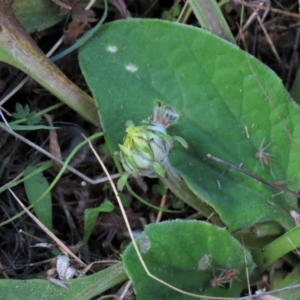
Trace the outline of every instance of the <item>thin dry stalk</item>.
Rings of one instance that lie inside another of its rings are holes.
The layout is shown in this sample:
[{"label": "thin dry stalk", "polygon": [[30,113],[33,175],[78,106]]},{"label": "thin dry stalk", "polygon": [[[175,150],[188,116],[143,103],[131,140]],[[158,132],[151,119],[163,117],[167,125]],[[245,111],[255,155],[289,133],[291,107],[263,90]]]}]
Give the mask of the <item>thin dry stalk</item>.
[{"label": "thin dry stalk", "polygon": [[264,11],[268,10],[274,13],[280,14],[294,18],[299,19],[300,19],[300,15],[296,13],[288,12],[278,9],[267,7],[269,6],[263,6],[259,4],[256,4],[247,2],[240,0],[232,0],[237,4],[238,4],[242,5],[246,7],[255,8],[260,10],[264,10]]},{"label": "thin dry stalk", "polygon": [[268,43],[269,43],[270,46],[281,68],[284,75],[286,72],[284,66],[276,49],[266,29],[260,16],[257,16],[257,19],[263,31]]}]

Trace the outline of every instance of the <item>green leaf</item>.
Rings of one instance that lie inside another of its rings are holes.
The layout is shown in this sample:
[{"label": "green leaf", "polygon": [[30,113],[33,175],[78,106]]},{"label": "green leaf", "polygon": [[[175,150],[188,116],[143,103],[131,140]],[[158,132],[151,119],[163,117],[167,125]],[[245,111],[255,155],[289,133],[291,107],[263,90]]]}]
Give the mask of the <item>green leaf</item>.
[{"label": "green leaf", "polygon": [[[170,155],[171,162],[184,179],[191,190],[216,211],[230,230],[248,227],[260,222],[275,221],[279,223],[287,230],[295,226],[288,210],[297,210],[296,198],[287,194],[278,194],[277,190],[267,186],[229,167],[213,161],[207,157],[209,153],[235,165],[239,165],[270,182],[285,182],[284,187],[295,191],[299,188],[300,173],[299,151],[296,144],[300,144],[300,125],[299,108],[290,98],[278,77],[264,65],[235,46],[203,30],[189,26],[156,20],[129,19],[111,23],[103,26],[88,43],[81,48],[79,58],[84,75],[96,101],[104,130],[112,153],[119,150],[118,145],[125,137],[125,121],[132,120],[136,125],[151,114],[155,103],[159,100],[175,108],[180,114],[179,122],[168,130],[169,135],[182,137],[190,145],[187,150],[176,144]],[[266,151],[273,156],[267,159],[268,165],[256,156],[263,140],[270,145]]]},{"label": "green leaf", "polygon": [[64,282],[67,287],[66,289],[49,282],[48,280],[35,279],[29,280],[22,280],[4,279],[0,280],[0,285],[1,295],[3,299],[17,299],[28,300],[37,299],[58,300],[56,299],[65,300],[89,300],[103,292],[126,280],[127,276],[121,263],[118,263],[92,275],[70,280],[64,280]]},{"label": "green leaf", "polygon": [[13,124],[9,123],[9,125],[12,130],[21,131],[39,130],[41,129],[50,130],[60,129],[60,127],[49,126],[45,125],[23,125]]},{"label": "green leaf", "polygon": [[182,9],[182,6],[181,5],[177,5],[173,8],[171,12],[169,11],[163,11],[161,15],[161,19],[164,19],[170,21],[176,21],[178,16],[179,16]]},{"label": "green leaf", "polygon": [[37,124],[41,121],[41,117],[37,115],[36,116],[36,112],[30,112],[27,116],[27,121],[28,125],[33,125]]},{"label": "green leaf", "polygon": [[11,114],[13,115],[12,116],[17,119],[27,119],[27,123],[32,126],[40,122],[41,118],[40,116],[36,115],[36,112],[30,112],[29,106],[25,104],[24,108],[20,103],[16,103],[16,107],[15,108],[16,112]]},{"label": "green leaf", "polygon": [[[159,278],[176,287],[185,291],[197,294],[201,291],[203,295],[220,296],[230,296],[235,297],[239,296],[243,287],[246,287],[246,270],[245,261],[247,261],[247,266],[250,275],[255,267],[249,252],[243,249],[242,245],[235,239],[224,229],[216,227],[206,222],[176,220],[174,221],[148,225],[140,238],[136,239],[142,256],[150,272]],[[193,297],[185,297],[149,277],[144,270],[139,260],[132,244],[124,251],[123,260],[125,268],[133,284],[137,299],[148,300],[152,300],[154,294],[156,299],[170,299],[174,300],[189,299],[197,299]],[[213,287],[210,282],[222,274],[234,269],[239,271],[238,279],[233,279],[230,289],[224,282],[225,288],[221,288],[217,286]]]},{"label": "green leaf", "polygon": [[130,208],[131,200],[126,194],[120,193],[119,192],[119,196],[122,204],[124,208]]},{"label": "green leaf", "polygon": [[63,17],[59,15],[59,6],[51,1],[45,0],[25,0],[27,1],[20,0],[16,0],[12,2],[12,7],[16,16],[25,28],[28,33],[32,33],[36,31],[40,31],[50,27],[62,20]]},{"label": "green leaf", "polygon": [[26,118],[29,113],[29,107],[30,106],[26,105],[23,107],[20,103],[16,103],[15,110],[17,111],[14,113],[12,113],[12,116],[17,119],[21,119]]},{"label": "green leaf", "polygon": [[125,173],[126,174],[124,174],[118,179],[117,184],[117,189],[120,191],[122,191],[126,183],[127,183],[127,178],[128,180],[129,175]]},{"label": "green leaf", "polygon": [[88,239],[89,239],[92,232],[96,223],[98,216],[100,212],[110,212],[114,210],[114,206],[109,200],[105,199],[103,203],[100,206],[93,208],[86,209],[84,212],[84,232],[83,243],[87,243]]},{"label": "green leaf", "polygon": [[[294,268],[291,273],[290,273],[286,276],[276,288],[280,289],[281,288],[290,287],[294,285],[298,285],[299,284],[300,272],[300,264],[298,263]],[[285,291],[272,294],[273,295],[280,298],[281,299],[298,300],[299,298],[299,289],[297,288],[295,289],[288,289]]]},{"label": "green leaf", "polygon": [[26,176],[24,176],[19,180],[12,182],[9,183],[4,185],[0,188],[0,193],[2,193],[9,188],[16,186],[24,181],[25,181],[30,178],[52,167],[52,162],[50,161],[39,167],[35,169],[35,171],[31,173]]},{"label": "green leaf", "polygon": [[167,194],[167,190],[165,186],[160,182],[159,184],[154,184],[151,189],[154,194],[158,194],[162,196],[166,195]]},{"label": "green leaf", "polygon": [[[33,204],[45,191],[49,187],[49,183],[42,173],[38,173],[24,181],[24,185],[26,194],[30,203]],[[52,219],[52,200],[51,195],[49,192],[40,202],[34,205],[34,210],[39,220],[51,231],[53,230]],[[27,167],[24,173],[24,177],[28,176],[32,173],[38,171],[38,168],[34,167]]]}]

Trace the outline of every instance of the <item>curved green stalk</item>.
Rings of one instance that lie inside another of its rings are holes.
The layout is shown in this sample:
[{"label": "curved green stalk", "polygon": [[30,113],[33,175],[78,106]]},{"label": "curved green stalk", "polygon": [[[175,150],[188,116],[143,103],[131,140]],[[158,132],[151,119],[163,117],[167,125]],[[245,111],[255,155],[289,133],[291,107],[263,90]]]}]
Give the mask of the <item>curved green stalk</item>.
[{"label": "curved green stalk", "polygon": [[263,271],[274,262],[288,253],[294,250],[298,247],[300,247],[300,227],[298,226],[292,229],[272,242],[261,249],[252,252],[253,258],[255,262],[261,271]]}]

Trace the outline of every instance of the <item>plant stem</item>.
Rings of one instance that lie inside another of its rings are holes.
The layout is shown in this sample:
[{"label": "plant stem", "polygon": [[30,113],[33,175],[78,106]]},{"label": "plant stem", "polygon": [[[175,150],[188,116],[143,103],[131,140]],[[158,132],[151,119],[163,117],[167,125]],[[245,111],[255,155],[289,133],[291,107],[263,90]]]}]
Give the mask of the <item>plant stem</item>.
[{"label": "plant stem", "polygon": [[262,248],[254,251],[252,251],[252,255],[255,262],[260,270],[263,271],[273,263],[291,251],[295,250],[296,248],[300,246],[300,227],[297,226],[292,229],[286,233]]},{"label": "plant stem", "polygon": [[96,107],[93,99],[68,79],[60,70],[56,65],[52,63],[38,47],[31,37],[25,31],[20,22],[16,19],[10,6],[6,0],[0,0],[0,60],[16,67],[26,73],[46,89],[67,105],[76,111],[82,116],[95,125],[99,125],[99,119]]}]

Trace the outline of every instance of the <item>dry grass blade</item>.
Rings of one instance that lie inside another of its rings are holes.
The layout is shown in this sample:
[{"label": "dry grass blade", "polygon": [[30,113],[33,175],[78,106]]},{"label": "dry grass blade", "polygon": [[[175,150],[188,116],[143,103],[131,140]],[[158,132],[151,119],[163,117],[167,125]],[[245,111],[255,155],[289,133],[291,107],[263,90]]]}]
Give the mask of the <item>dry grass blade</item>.
[{"label": "dry grass blade", "polygon": [[263,31],[267,41],[269,44],[271,48],[273,53],[277,60],[280,67],[281,67],[283,74],[285,74],[285,69],[282,60],[281,60],[279,55],[266,29],[260,16],[257,16],[257,19]]}]

